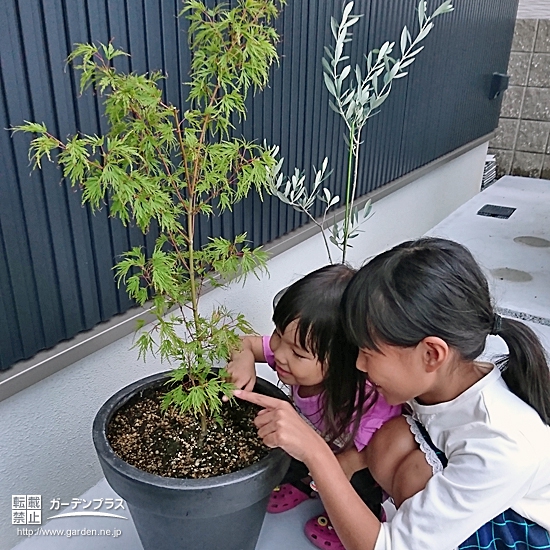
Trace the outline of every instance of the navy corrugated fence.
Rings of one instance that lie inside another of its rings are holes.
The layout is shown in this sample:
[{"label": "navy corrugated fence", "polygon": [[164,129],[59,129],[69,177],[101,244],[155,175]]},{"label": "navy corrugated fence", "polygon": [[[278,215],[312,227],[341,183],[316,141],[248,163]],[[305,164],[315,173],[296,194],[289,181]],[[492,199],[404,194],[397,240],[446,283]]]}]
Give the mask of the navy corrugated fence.
[{"label": "navy corrugated fence", "polygon": [[[80,205],[80,194],[61,184],[60,172],[51,164],[31,174],[28,157],[28,136],[12,136],[6,129],[27,120],[42,121],[62,138],[77,131],[100,132],[103,128],[100,105],[90,92],[78,99],[76,76],[64,63],[75,42],[113,42],[130,53],[130,59],[118,60],[121,67],[138,72],[161,70],[169,76],[164,85],[168,100],[181,105],[189,62],[185,32],[186,20],[176,17],[181,8],[180,0],[5,0],[1,3],[3,28],[0,38],[0,327],[0,371],[133,306],[114,282],[112,268],[119,254],[135,245],[150,246],[156,235],[143,236],[134,228],[124,228],[118,221],[109,219],[106,209],[94,215]],[[394,92],[381,111],[367,124],[361,161],[360,194],[367,193],[493,130],[497,126],[501,100],[488,101],[489,80],[493,72],[506,72],[518,0],[455,0],[455,12],[438,19],[408,78],[396,82]],[[276,24],[282,37],[280,66],[273,69],[269,88],[250,102],[249,116],[239,129],[247,137],[279,144],[288,174],[297,166],[308,172],[328,155],[334,171],[328,184],[339,193],[343,185],[346,152],[342,137],[345,127],[328,106],[328,95],[323,83],[320,61],[324,45],[331,43],[329,17],[340,13],[342,2],[322,0],[290,0]],[[230,214],[201,225],[202,238],[216,234],[228,236],[245,231],[255,245],[266,243],[305,223],[305,218],[276,200],[251,197]],[[354,12],[365,14],[354,28],[352,60],[388,39],[398,40],[402,25],[416,22],[416,0],[356,0]]]}]

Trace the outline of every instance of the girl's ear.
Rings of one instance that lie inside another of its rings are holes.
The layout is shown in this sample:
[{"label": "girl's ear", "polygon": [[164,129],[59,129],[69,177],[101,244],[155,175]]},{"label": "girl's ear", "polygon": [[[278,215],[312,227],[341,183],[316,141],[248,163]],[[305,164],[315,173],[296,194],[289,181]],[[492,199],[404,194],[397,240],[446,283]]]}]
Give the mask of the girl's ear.
[{"label": "girl's ear", "polygon": [[421,341],[419,345],[421,346],[420,350],[425,367],[426,372],[436,372],[442,365],[446,363],[450,356],[451,351],[447,343],[441,338],[433,336],[428,336]]}]

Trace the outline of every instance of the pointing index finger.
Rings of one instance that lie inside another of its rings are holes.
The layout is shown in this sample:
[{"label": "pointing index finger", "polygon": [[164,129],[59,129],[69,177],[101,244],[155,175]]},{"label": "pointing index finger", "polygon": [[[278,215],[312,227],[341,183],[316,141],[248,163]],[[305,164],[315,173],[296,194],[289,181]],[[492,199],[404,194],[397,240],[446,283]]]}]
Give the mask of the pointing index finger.
[{"label": "pointing index finger", "polygon": [[265,408],[271,408],[271,409],[279,407],[284,401],[278,398],[270,397],[260,394],[244,390],[235,390],[233,393],[234,396],[238,398],[255,404]]}]

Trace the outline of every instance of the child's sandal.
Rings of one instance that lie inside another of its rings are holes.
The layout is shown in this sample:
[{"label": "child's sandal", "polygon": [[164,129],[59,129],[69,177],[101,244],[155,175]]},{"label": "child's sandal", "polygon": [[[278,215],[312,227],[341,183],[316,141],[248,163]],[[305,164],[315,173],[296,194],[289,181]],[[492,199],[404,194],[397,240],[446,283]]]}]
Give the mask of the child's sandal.
[{"label": "child's sandal", "polygon": [[328,517],[324,515],[320,515],[311,519],[305,524],[304,531],[306,536],[311,543],[317,547],[322,549],[341,550],[345,550]]},{"label": "child's sandal", "polygon": [[267,513],[279,513],[287,511],[297,506],[303,502],[310,499],[310,496],[293,485],[289,483],[285,483],[273,490],[269,498],[267,509]]}]

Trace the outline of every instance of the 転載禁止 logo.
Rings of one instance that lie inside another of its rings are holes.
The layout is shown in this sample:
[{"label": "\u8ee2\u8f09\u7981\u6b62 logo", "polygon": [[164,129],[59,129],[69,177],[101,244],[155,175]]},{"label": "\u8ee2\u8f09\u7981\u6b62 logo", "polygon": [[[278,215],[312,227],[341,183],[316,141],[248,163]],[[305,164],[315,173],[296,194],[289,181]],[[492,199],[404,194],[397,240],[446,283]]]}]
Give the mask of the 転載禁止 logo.
[{"label": "\u8ee2\u8f09\u7981\u6b62 logo", "polygon": [[[59,518],[74,517],[101,517],[123,519],[128,519],[126,515],[121,515],[121,511],[125,511],[124,501],[120,498],[99,498],[93,499],[73,498],[69,501],[65,502],[60,498],[53,498],[50,502],[48,511],[53,513],[44,518],[48,520]],[[42,495],[12,495],[12,524],[17,525],[41,525],[42,521]]]},{"label": "\u8ee2\u8f09\u7981\u6b62 logo", "polygon": [[40,525],[42,521],[42,502],[41,495],[12,495],[12,524],[19,525]]}]

